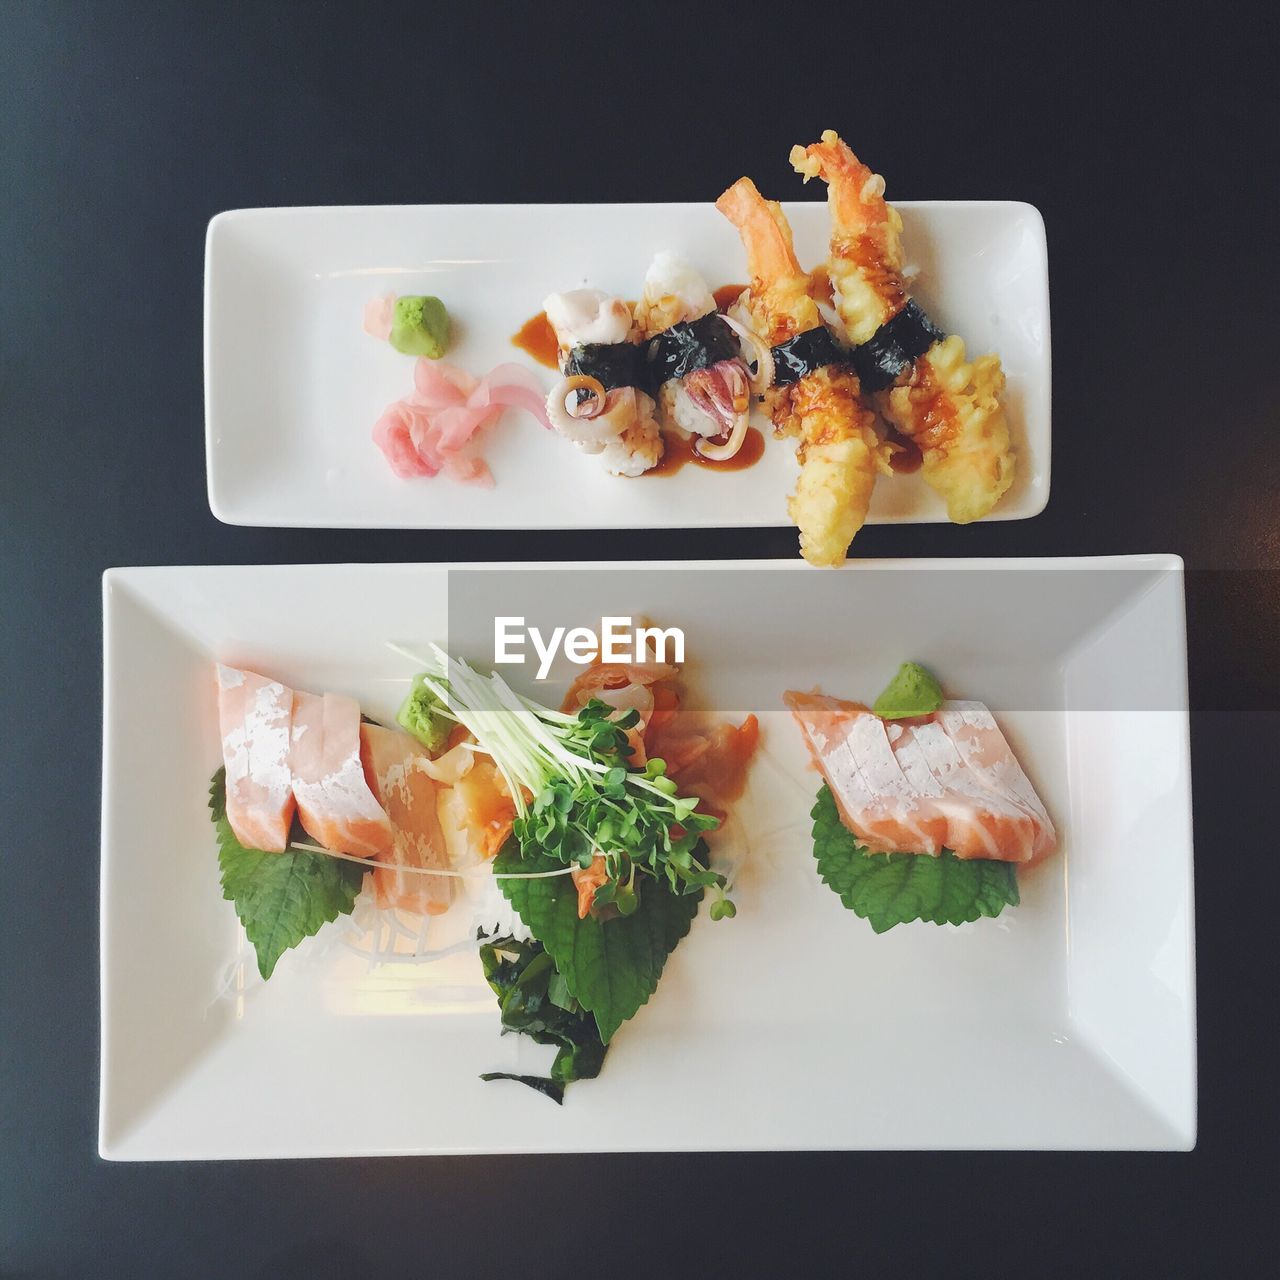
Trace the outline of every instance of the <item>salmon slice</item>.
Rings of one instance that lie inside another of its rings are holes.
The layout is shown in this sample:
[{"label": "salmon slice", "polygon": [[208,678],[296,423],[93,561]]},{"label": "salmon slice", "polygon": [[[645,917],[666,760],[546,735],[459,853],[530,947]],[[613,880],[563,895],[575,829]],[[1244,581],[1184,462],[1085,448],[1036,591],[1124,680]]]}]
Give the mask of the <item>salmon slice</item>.
[{"label": "salmon slice", "polygon": [[290,734],[294,693],[283,685],[258,674],[220,665],[216,668],[222,753],[226,771],[226,814],[237,839],[244,847],[277,853],[286,850],[295,806],[290,765]]},{"label": "salmon slice", "polygon": [[1058,844],[1054,825],[986,705],[975,701],[948,701],[933,715],[902,721],[885,721],[861,704],[811,693],[787,692],[784,698],[805,735],[814,763],[826,779],[845,825],[874,852],[910,852],[936,855],[945,847],[958,857],[1021,862],[1033,862],[1053,852]]},{"label": "salmon slice", "polygon": [[418,742],[406,733],[365,723],[360,728],[362,762],[368,784],[386,812],[396,832],[391,851],[378,854],[373,879],[376,904],[381,908],[396,908],[423,914],[440,914],[447,910],[452,899],[452,878],[445,876],[414,874],[403,869],[425,867],[448,870],[449,862],[437,809],[439,791],[443,789],[422,766],[431,758]]},{"label": "salmon slice", "polygon": [[395,846],[395,830],[367,783],[361,760],[360,711],[357,701],[343,695],[294,693],[290,760],[299,818],[307,832],[325,848],[362,857],[390,854]]}]

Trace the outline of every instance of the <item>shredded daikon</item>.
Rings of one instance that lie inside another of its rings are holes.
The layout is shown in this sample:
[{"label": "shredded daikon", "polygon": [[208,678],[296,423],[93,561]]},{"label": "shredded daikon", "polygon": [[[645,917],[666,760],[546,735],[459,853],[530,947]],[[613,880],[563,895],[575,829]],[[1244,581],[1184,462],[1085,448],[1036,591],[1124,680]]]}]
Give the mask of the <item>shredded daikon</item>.
[{"label": "shredded daikon", "polygon": [[[380,867],[387,868],[389,864],[365,857],[360,857],[301,842],[291,842],[289,850],[323,855],[360,864],[370,870]],[[472,877],[480,863],[470,869],[462,870],[431,868],[396,865],[394,870],[405,873],[435,875],[466,879]],[[571,873],[574,867],[566,867],[555,871],[531,873],[493,873],[493,879],[529,879],[550,878]]]}]

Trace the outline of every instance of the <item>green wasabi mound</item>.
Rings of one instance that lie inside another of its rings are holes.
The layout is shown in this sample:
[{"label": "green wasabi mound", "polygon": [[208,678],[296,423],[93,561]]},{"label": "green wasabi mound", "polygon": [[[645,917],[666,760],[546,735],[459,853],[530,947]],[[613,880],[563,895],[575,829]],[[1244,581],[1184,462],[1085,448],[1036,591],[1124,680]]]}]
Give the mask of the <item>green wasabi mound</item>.
[{"label": "green wasabi mound", "polygon": [[902,663],[897,673],[876,700],[871,710],[883,719],[895,720],[931,714],[939,708],[943,701],[943,693],[937,680],[927,669],[913,662]]},{"label": "green wasabi mound", "polygon": [[389,341],[394,348],[404,354],[438,359],[442,357],[447,347],[449,332],[449,319],[447,311],[440,299],[430,296],[399,296],[394,303],[393,320]]},{"label": "green wasabi mound", "polygon": [[423,684],[424,676],[418,675],[397,714],[397,723],[434,755],[443,751],[452,728],[453,723],[440,700]]}]

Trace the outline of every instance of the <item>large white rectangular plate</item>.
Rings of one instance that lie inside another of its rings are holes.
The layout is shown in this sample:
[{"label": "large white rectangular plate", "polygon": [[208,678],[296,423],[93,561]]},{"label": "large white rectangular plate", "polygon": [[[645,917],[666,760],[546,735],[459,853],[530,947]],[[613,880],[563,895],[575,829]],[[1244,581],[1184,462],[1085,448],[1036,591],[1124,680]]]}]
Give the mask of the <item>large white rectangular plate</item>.
[{"label": "large white rectangular plate", "polygon": [[[671,958],[655,997],[617,1037],[601,1078],[573,1085],[563,1109],[516,1085],[481,1083],[482,1070],[545,1070],[550,1051],[499,1034],[498,1012],[473,952],[427,967],[368,967],[345,951],[285,955],[268,985],[257,984],[232,907],[221,898],[206,784],[219,759],[213,659],[249,665],[303,688],[349,692],[375,717],[393,714],[408,668],[384,642],[418,645],[445,634],[448,567],[406,564],[114,569],[105,575],[105,686],[101,911],[102,1048],[100,1152],[113,1160],[423,1153],[806,1148],[1190,1148],[1195,1138],[1195,1037],[1190,783],[1181,561],[1169,556],[1095,560],[876,562],[821,576],[783,563],[698,564],[654,578],[653,566],[607,566],[611,599],[582,599],[576,622],[645,591],[633,607],[688,633],[690,682],[713,707],[741,707],[739,677],[871,697],[905,655],[930,663],[955,695],[988,699],[1057,823],[1062,852],[1020,876],[1021,906],[957,929],[914,923],[877,936],[817,879],[807,819],[817,784],[789,716],[765,710],[761,754],[737,813],[753,844],[731,923],[699,918]],[[863,621],[837,635],[771,614],[770,600],[805,575],[809,589]],[[567,567],[523,568],[564,584]]]},{"label": "large white rectangular plate", "polygon": [[[588,284],[635,298],[654,252],[668,248],[685,254],[713,285],[741,282],[746,271],[736,233],[709,203],[695,204],[327,207],[237,210],[220,214],[209,224],[206,253],[205,364],[208,494],[214,515],[231,524],[304,527],[551,528],[758,526],[788,524],[785,503],[797,470],[791,445],[772,441],[762,461],[745,471],[717,474],[695,466],[661,478],[621,479],[514,410],[493,429],[485,450],[498,483],[488,491],[443,479],[398,481],[370,439],[371,427],[386,406],[411,391],[412,361],[361,332],[363,304],[387,292],[438,294],[452,311],[457,341],[447,357],[476,375],[513,358],[535,367],[509,340],[549,293]],[[914,288],[936,321],[965,338],[971,354],[998,350],[1008,378],[1007,407],[1018,458],[1017,481],[989,519],[1020,519],[1038,514],[1048,500],[1050,480],[1050,344],[1046,246],[1043,221],[1034,206],[1013,202],[932,201],[901,203],[908,260],[920,269]],[[945,521],[941,502],[916,474],[877,483],[870,523]],[[825,201],[786,204],[801,261],[812,267],[825,259],[829,223]]]}]

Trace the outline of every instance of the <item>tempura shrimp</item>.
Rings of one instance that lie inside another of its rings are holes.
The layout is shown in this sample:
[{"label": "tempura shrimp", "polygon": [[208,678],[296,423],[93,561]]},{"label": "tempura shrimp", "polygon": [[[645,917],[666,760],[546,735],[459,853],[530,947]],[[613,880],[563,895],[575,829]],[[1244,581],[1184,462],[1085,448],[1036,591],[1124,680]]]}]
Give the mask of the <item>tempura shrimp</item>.
[{"label": "tempura shrimp", "polygon": [[923,478],[945,499],[950,520],[965,524],[988,514],[1014,481],[1015,460],[1000,395],[1005,381],[998,356],[989,354],[967,362],[964,341],[956,335],[944,336],[912,300],[904,280],[900,214],[884,200],[885,180],[862,163],[833,130],[826,130],[817,144],[793,147],[790,156],[793,167],[806,178],[820,177],[827,183],[832,226],[828,268],[835,306],[855,355],[863,386],[887,421],[921,448]]},{"label": "tempura shrimp", "polygon": [[[888,472],[888,461],[875,429],[874,415],[861,403],[857,374],[842,364],[828,363],[809,369],[787,385],[775,385],[764,397],[777,435],[797,436],[801,471],[794,496],[788,499],[788,513],[799,529],[802,555],[813,565],[838,565],[845,560],[849,544],[865,521],[877,470]],[[745,320],[772,349],[820,330],[828,343],[820,312],[809,291],[810,279],[796,260],[790,228],[778,203],[765,200],[750,179],[741,178],[720,196],[716,207],[737,227],[746,251],[750,284],[729,313]]]}]

